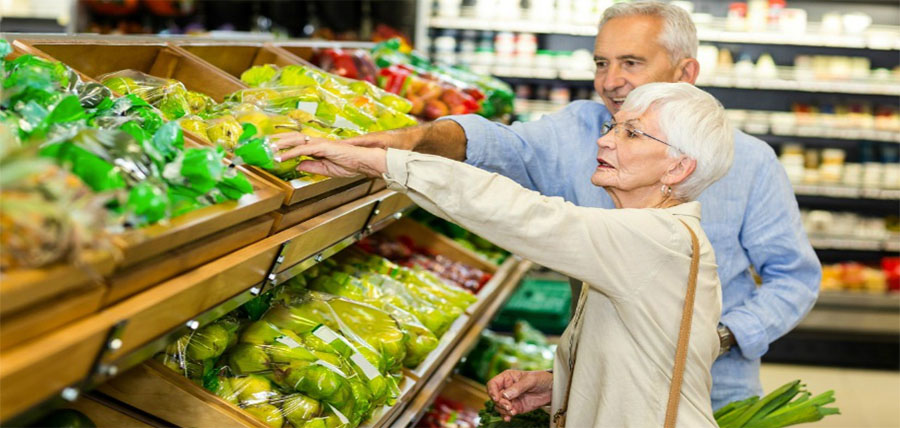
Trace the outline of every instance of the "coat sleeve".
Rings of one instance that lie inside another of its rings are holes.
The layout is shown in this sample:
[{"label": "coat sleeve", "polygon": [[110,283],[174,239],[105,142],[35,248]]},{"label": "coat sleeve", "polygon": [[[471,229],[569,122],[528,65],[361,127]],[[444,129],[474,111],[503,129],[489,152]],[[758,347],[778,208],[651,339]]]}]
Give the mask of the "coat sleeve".
[{"label": "coat sleeve", "polygon": [[[587,283],[609,296],[622,298],[635,292],[639,282],[633,279],[652,277],[653,266],[662,266],[665,252],[655,251],[635,252],[643,245],[665,245],[672,236],[659,218],[641,210],[631,210],[578,207],[558,197],[548,197],[522,187],[506,177],[440,157],[390,149],[387,155],[388,173],[384,176],[390,188],[404,192],[422,208],[459,225],[518,255]],[[640,267],[622,261],[622,257],[641,257]]]}]

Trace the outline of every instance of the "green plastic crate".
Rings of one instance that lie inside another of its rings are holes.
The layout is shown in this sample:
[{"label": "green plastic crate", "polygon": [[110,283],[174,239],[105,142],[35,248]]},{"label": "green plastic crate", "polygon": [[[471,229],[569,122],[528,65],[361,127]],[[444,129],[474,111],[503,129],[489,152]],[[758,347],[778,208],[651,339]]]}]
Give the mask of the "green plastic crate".
[{"label": "green plastic crate", "polygon": [[568,281],[560,281],[530,278],[525,278],[519,287],[492,323],[491,328],[502,331],[511,331],[516,320],[525,319],[534,327],[546,334],[559,335],[565,330],[571,316],[571,289]]}]

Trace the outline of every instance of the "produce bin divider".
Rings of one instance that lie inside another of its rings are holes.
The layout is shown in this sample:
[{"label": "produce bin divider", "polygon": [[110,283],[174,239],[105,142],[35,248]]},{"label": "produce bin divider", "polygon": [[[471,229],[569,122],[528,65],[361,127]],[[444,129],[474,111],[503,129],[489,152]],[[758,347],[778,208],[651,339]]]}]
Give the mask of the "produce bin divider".
[{"label": "produce bin divider", "polygon": [[275,283],[282,283],[302,273],[311,267],[361,240],[361,236],[358,232],[337,242],[317,253],[280,272],[274,276]]},{"label": "produce bin divider", "polygon": [[[402,411],[389,422],[392,426],[404,427],[413,426],[424,413],[430,404],[439,393],[445,381],[452,373],[460,359],[476,344],[483,330],[487,327],[494,316],[512,294],[520,280],[531,267],[533,263],[523,260],[515,264],[515,269],[504,279],[503,284],[498,290],[495,296],[491,296],[490,303],[480,316],[471,318],[471,324],[457,343],[440,364],[426,380],[417,382],[419,388],[413,400],[405,405]],[[509,258],[519,258],[514,255]]]},{"label": "produce bin divider", "polygon": [[92,385],[95,385],[114,376],[118,373],[118,367],[102,362],[113,352],[119,349],[122,345],[121,337],[128,322],[127,318],[118,322],[111,326],[104,339],[103,345],[95,357],[89,375],[85,377],[79,389],[82,391],[86,391],[90,389]]}]

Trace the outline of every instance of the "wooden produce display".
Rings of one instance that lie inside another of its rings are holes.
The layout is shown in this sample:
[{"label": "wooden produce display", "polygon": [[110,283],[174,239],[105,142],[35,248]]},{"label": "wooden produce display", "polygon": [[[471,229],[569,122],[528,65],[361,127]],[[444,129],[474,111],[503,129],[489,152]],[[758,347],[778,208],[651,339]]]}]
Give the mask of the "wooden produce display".
[{"label": "wooden produce display", "polygon": [[[509,269],[500,269],[483,261],[462,247],[450,245],[455,243],[440,235],[409,220],[403,220],[387,227],[381,232],[389,236],[414,235],[414,241],[434,254],[439,254],[464,263],[475,263],[495,274],[493,280],[499,285],[484,289],[479,295],[479,302],[488,302],[478,319],[467,314],[462,314],[442,337],[439,346],[414,370],[404,370],[405,380],[401,386],[402,392],[395,405],[385,409],[363,424],[364,427],[387,427],[407,409],[409,404],[417,402],[419,393],[427,386],[433,373],[447,367],[452,368],[460,358],[460,347],[467,349],[472,346],[483,328],[515,287],[527,267],[515,269],[518,260],[511,257],[508,262]],[[177,373],[155,361],[149,361],[112,380],[100,387],[101,391],[143,411],[180,426],[245,426],[266,427],[241,409],[223,400]],[[305,225],[305,223],[275,236],[271,239]],[[411,225],[412,233],[405,233]]]},{"label": "wooden produce display", "polygon": [[[229,201],[196,210],[180,216],[138,229],[129,229],[115,235],[112,240],[118,248],[115,254],[93,253],[87,255],[82,264],[63,263],[39,269],[4,272],[0,292],[0,346],[5,350],[97,311],[102,307],[160,281],[266,236],[269,229],[257,227],[260,221],[267,221],[270,228],[274,218],[266,214],[280,206],[283,196],[273,185],[241,169],[253,186],[254,192],[234,201]],[[190,244],[196,245],[203,240],[217,251],[196,251],[189,257],[173,259],[171,251],[182,251],[180,247]],[[28,52],[51,61],[57,59],[17,40],[12,58]],[[197,146],[189,137],[185,141],[186,147]],[[90,81],[90,76],[81,73],[83,79]],[[227,229],[228,235],[216,233]]]},{"label": "wooden produce display", "polygon": [[[272,231],[277,232],[294,225],[313,216],[369,193],[371,186],[368,181],[362,177],[346,178],[332,178],[324,181],[309,183],[310,179],[302,179],[286,182],[270,174],[269,179],[278,185],[285,186],[290,198],[282,208],[278,210]],[[255,43],[180,41],[173,44],[238,79],[242,73],[253,66],[271,64],[281,67],[297,64],[311,65],[305,61],[269,43]]]}]

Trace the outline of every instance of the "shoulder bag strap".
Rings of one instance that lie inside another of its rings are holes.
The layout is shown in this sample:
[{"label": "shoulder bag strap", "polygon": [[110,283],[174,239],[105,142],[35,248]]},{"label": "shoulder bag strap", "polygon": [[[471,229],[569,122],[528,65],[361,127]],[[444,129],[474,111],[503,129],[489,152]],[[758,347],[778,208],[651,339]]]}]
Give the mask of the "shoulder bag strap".
[{"label": "shoulder bag strap", "polygon": [[684,372],[686,363],[687,351],[689,341],[699,266],[699,244],[696,234],[685,222],[680,221],[690,233],[692,244],[692,251],[690,271],[680,327],[679,332],[673,372],[669,393],[664,426],[666,428],[674,428],[676,423]]}]

